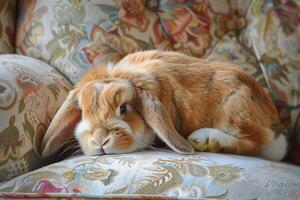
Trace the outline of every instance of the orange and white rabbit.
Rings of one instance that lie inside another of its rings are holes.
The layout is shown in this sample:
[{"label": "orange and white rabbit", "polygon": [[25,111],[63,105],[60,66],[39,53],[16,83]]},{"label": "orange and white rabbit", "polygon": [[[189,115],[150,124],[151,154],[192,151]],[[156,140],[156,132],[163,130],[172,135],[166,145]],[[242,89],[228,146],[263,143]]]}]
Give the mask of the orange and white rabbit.
[{"label": "orange and white rabbit", "polygon": [[128,55],[117,63],[103,64],[88,71],[70,93],[50,124],[43,141],[42,154],[45,158],[57,152],[57,147],[75,135],[85,155],[96,155],[120,153],[127,153],[153,145],[156,135],[176,152],[183,154],[189,154],[197,150],[202,151],[231,153],[247,155],[260,155],[265,158],[276,160],[281,160],[285,155],[287,148],[286,137],[282,134],[281,125],[275,108],[271,99],[256,81],[236,66],[232,64],[221,62],[214,62],[188,56],[180,53],[163,51],[144,51]]}]

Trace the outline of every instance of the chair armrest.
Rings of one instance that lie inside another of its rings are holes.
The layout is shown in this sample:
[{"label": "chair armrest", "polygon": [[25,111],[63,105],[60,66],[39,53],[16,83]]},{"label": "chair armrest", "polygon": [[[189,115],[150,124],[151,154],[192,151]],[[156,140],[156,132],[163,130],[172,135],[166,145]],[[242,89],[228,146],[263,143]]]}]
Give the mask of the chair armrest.
[{"label": "chair armrest", "polygon": [[64,100],[68,91],[71,87],[70,83],[52,67],[36,59],[24,56],[14,55],[0,55],[0,146],[0,182],[14,177],[42,166],[42,160],[39,154],[42,138],[53,116]]}]

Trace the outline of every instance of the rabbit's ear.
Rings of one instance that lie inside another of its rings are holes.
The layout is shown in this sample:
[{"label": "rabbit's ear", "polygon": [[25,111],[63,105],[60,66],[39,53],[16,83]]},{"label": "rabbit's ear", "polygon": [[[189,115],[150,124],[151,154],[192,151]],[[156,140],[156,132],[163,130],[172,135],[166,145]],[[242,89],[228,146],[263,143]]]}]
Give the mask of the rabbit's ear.
[{"label": "rabbit's ear", "polygon": [[81,111],[78,104],[78,97],[79,89],[76,88],[70,92],[65,101],[55,115],[49,126],[43,139],[41,153],[43,158],[48,157],[52,155],[58,151],[72,138],[74,133],[74,129],[77,124],[81,119]]},{"label": "rabbit's ear", "polygon": [[138,93],[140,101],[138,106],[138,110],[142,115],[147,123],[159,137],[162,140],[172,149],[176,152],[182,154],[189,154],[194,153],[194,150],[190,143],[182,136],[178,133],[174,127],[169,115],[165,107],[161,103],[157,97],[146,92],[144,91]]}]

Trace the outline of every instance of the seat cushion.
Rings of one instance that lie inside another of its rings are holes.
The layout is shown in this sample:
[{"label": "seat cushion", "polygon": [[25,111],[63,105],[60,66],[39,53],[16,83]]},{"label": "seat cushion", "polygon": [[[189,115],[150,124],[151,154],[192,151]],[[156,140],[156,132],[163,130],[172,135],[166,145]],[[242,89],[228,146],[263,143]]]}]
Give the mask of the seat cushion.
[{"label": "seat cushion", "polygon": [[25,173],[31,170],[36,169],[42,166],[42,160],[39,154],[42,139],[47,128],[56,111],[60,106],[64,100],[71,86],[63,76],[58,73],[55,69],[41,61],[26,56],[12,55],[0,55],[0,182]]},{"label": "seat cushion", "polygon": [[0,185],[0,196],[5,197],[18,197],[22,196],[33,197],[88,197],[98,198],[103,197],[126,197],[130,198],[144,196],[216,199],[295,199],[300,198],[300,167],[287,164],[268,161],[252,157],[211,153],[197,153],[193,155],[180,155],[168,150],[147,150],[130,154],[116,155],[109,155],[88,157],[84,156],[75,157],[58,163],[53,164],[18,177],[4,184]]}]

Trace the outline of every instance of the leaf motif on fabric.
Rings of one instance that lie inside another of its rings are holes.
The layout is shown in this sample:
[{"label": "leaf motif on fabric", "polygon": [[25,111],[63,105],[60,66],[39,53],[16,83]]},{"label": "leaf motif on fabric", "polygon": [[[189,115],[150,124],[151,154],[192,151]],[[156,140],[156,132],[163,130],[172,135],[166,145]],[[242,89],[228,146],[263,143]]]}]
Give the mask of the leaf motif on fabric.
[{"label": "leaf motif on fabric", "polygon": [[102,156],[98,157],[95,161],[96,162],[98,162],[98,163],[107,165],[110,164],[106,158]]},{"label": "leaf motif on fabric", "polygon": [[113,158],[119,161],[117,162],[121,164],[124,166],[128,166],[130,169],[137,161],[137,159],[129,157],[121,157],[117,158]]},{"label": "leaf motif on fabric", "polygon": [[142,40],[136,40],[139,46],[142,50],[149,50],[150,48],[150,44]]},{"label": "leaf motif on fabric", "polygon": [[84,8],[84,7],[81,0],[69,0],[69,1],[73,6],[75,9],[76,10],[79,12],[81,12]]},{"label": "leaf motif on fabric", "polygon": [[254,16],[257,17],[264,11],[264,8],[265,2],[260,0],[254,0],[252,3],[251,7],[251,11]]},{"label": "leaf motif on fabric", "polygon": [[60,91],[60,90],[57,84],[56,83],[52,83],[52,84],[47,85],[47,87],[51,92],[54,96],[55,98],[56,101],[59,95]]},{"label": "leaf motif on fabric", "polygon": [[87,179],[92,180],[104,180],[108,179],[111,174],[111,170],[106,170],[99,168],[95,168],[93,167],[89,169],[82,175]]},{"label": "leaf motif on fabric", "polygon": [[75,176],[74,172],[70,171],[66,172],[62,175],[67,179],[66,183],[68,183],[74,180],[74,174]]},{"label": "leaf motif on fabric", "polygon": [[39,123],[36,129],[36,134],[34,136],[33,144],[33,148],[37,156],[40,156],[41,148],[42,141],[47,128],[45,124],[41,123]]},{"label": "leaf motif on fabric", "polygon": [[66,56],[66,49],[65,49],[61,47],[60,46],[59,41],[56,37],[51,40],[45,45],[48,50],[49,50],[49,54],[51,54],[50,61],[51,63],[55,63],[59,58],[62,58]]},{"label": "leaf motif on fabric", "polygon": [[24,118],[24,122],[22,122],[23,129],[26,134],[30,139],[32,141],[34,140],[35,132],[33,125],[31,123],[28,118],[27,113],[25,113]]},{"label": "leaf motif on fabric", "polygon": [[148,45],[149,43],[148,48],[149,49],[155,49],[155,43],[151,37],[149,37],[149,40]]},{"label": "leaf motif on fabric", "polygon": [[25,107],[25,102],[23,94],[19,102],[18,113],[20,113],[24,111]]},{"label": "leaf motif on fabric", "polygon": [[113,182],[113,178],[117,175],[117,173],[116,171],[112,169],[108,169],[108,170],[97,167],[98,168],[91,167],[93,168],[91,168],[83,174],[83,177],[90,180],[95,180],[100,181],[105,185],[107,185]]},{"label": "leaf motif on fabric", "polygon": [[[138,45],[134,39],[127,37],[123,37],[117,36],[113,34],[107,33],[100,25],[95,25],[92,29],[89,34],[89,39],[88,43],[84,45],[81,49],[84,54],[84,58],[89,62],[87,63],[93,64],[102,59],[105,61],[109,59],[113,61],[118,60],[128,54],[140,50]],[[77,57],[82,54],[78,54],[73,56],[75,60],[78,64],[82,63],[82,58]]]},{"label": "leaf motif on fabric", "polygon": [[229,183],[239,178],[240,178],[241,173],[241,169],[228,165],[221,165],[219,166],[209,166],[209,174],[215,181],[223,183]]},{"label": "leaf motif on fabric", "polygon": [[200,165],[194,164],[185,164],[187,167],[190,174],[196,177],[200,177],[204,176],[208,174],[208,170],[204,167]]},{"label": "leaf motif on fabric", "polygon": [[123,185],[125,186],[118,188],[120,189],[116,189],[108,193],[111,194],[122,194],[126,193],[126,192],[128,189],[128,185]]},{"label": "leaf motif on fabric", "polygon": [[138,194],[160,194],[172,188],[182,184],[183,180],[180,174],[177,170],[172,167],[158,165],[157,163],[158,167],[155,171],[157,172],[153,172],[152,175],[146,177],[144,181],[140,184],[139,189],[138,189],[133,193]]},{"label": "leaf motif on fabric", "polygon": [[187,170],[184,164],[185,162],[184,160],[168,159],[157,159],[159,160],[154,163],[155,164],[156,164],[160,166],[167,166],[175,168],[176,170],[182,173],[186,173],[187,171]]}]

